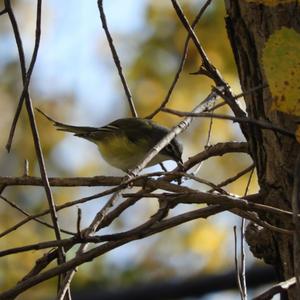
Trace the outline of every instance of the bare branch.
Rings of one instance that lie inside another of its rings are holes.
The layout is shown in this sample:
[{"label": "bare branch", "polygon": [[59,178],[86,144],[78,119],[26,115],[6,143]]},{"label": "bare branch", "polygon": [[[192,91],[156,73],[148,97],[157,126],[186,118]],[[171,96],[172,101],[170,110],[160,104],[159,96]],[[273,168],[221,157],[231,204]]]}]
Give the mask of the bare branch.
[{"label": "bare branch", "polygon": [[294,238],[294,246],[293,250],[294,258],[294,272],[296,279],[296,294],[300,295],[300,221],[298,217],[297,217],[300,211],[300,154],[298,154],[295,164],[294,175],[293,191],[292,198],[293,220],[293,222],[295,227]]},{"label": "bare branch", "polygon": [[[175,205],[179,203],[199,203],[205,203],[210,205],[215,204],[227,206],[229,208],[238,208],[243,210],[250,211],[260,212],[262,211],[271,213],[275,215],[279,215],[283,218],[286,218],[286,221],[290,221],[290,219],[293,215],[293,213],[289,211],[283,210],[278,208],[257,203],[251,202],[242,198],[238,198],[233,196],[227,195],[205,193],[187,188],[184,188],[188,190],[183,193],[178,192],[176,193],[166,193],[156,194],[152,193],[148,194],[143,194],[143,197],[154,197],[163,200],[168,200],[170,204]],[[125,197],[131,197],[135,194],[127,193],[122,195]],[[296,216],[300,219],[300,214]]]},{"label": "bare branch", "polygon": [[141,235],[128,237],[120,240],[108,242],[81,254],[80,256],[77,256],[69,261],[59,265],[40,274],[33,276],[18,283],[15,287],[0,294],[0,299],[6,299],[10,298],[15,297],[21,293],[35,285],[55,276],[66,272],[86,262],[90,261],[99,256],[109,251],[129,242],[143,237],[148,236],[161,231],[195,219],[202,218],[206,218],[219,212],[224,209],[217,206],[212,206],[206,208],[198,209],[189,213],[185,213],[181,215],[165,220],[153,225],[153,226],[144,236],[139,236]]},{"label": "bare branch", "polygon": [[[37,1],[36,33],[35,45],[29,69],[27,74],[26,68],[25,57],[22,42],[19,31],[17,22],[15,18],[13,10],[11,6],[10,0],[5,0],[5,7],[7,10],[9,18],[13,28],[18,50],[23,84],[23,91],[19,103],[19,112],[21,111],[22,105],[22,99],[24,98],[31,128],[36,153],[39,165],[41,175],[44,185],[44,187],[48,202],[55,234],[57,240],[61,240],[61,234],[54,202],[48,179],[46,170],[38,132],[31,99],[28,90],[30,79],[34,66],[38,52],[41,30],[41,18],[42,0]],[[58,264],[65,261],[65,256],[63,248],[59,248]],[[9,151],[14,130],[13,128],[7,146]],[[16,126],[17,118],[16,116],[15,123],[12,127]]]},{"label": "bare branch", "polygon": [[[55,235],[58,240],[61,239],[60,228],[59,229],[58,219],[55,208],[55,206],[46,171],[45,166],[44,159],[42,151],[38,132],[37,128],[31,100],[28,91],[28,85],[26,88],[26,78],[27,78],[24,52],[15,17],[12,9],[9,0],[5,0],[5,4],[8,11],[9,17],[13,26],[19,53],[23,82],[24,86],[24,90],[26,94],[25,101],[33,136],[36,153],[39,164],[41,175],[44,185],[45,191],[50,209],[52,221],[54,226]],[[38,0],[37,3],[37,21],[37,26],[41,26],[40,25],[42,1]],[[62,263],[65,259],[64,256],[63,249],[61,249],[61,255],[59,259]],[[34,54],[37,55],[38,45],[39,47],[39,42],[36,42],[36,47],[34,50]],[[31,72],[32,72],[36,57],[33,56],[32,61]],[[37,28],[36,30],[38,37],[40,32],[40,28]]]},{"label": "bare branch", "polygon": [[[0,198],[10,205],[10,206],[14,208],[23,214],[31,218],[41,224],[53,229],[54,227],[54,226],[48,223],[43,221],[36,217],[32,216],[16,204],[12,202],[6,198],[4,196],[0,195]],[[60,230],[66,234],[75,235],[75,233],[62,229]]]},{"label": "bare branch", "polygon": [[297,278],[293,277],[286,281],[282,282],[281,282],[273,286],[265,292],[262,294],[252,299],[255,300],[269,300],[273,298],[273,296],[283,291],[287,290],[291,287],[296,284],[296,279]]},{"label": "bare branch", "polygon": [[233,227],[234,237],[234,258],[235,264],[236,278],[240,294],[242,300],[244,300],[243,293],[242,285],[241,281],[240,270],[238,258],[237,243],[238,243],[237,238],[236,226]]},{"label": "bare branch", "polygon": [[[178,81],[180,74],[182,71],[186,60],[188,49],[189,42],[191,37],[189,33],[185,41],[184,47],[180,63],[178,67],[178,69],[175,75],[171,85],[164,100],[158,108],[148,116],[145,118],[151,119],[164,107],[166,106],[169,101],[173,91]],[[212,0],[207,0],[202,7],[199,12],[195,19],[192,23],[191,27],[194,28],[197,24],[201,18],[207,8],[210,4]]]},{"label": "bare branch", "polygon": [[[192,117],[187,117],[182,121],[167,134],[148,152],[146,156],[140,164],[130,171],[128,175],[124,177],[123,182],[126,182],[138,174],[166,145],[170,143],[173,138],[188,127],[192,121]],[[121,193],[121,191],[116,191],[106,203],[101,210],[97,213],[89,227],[84,231],[84,237],[92,234],[101,228],[101,224],[103,221],[105,216],[109,210],[114,204],[117,199]],[[209,96],[192,111],[196,112],[200,111],[204,109],[204,103],[211,101],[215,99],[216,93],[212,91]],[[87,244],[81,246],[77,252],[76,257],[80,257],[83,253],[87,246]],[[67,276],[70,278],[74,276],[76,270],[72,269]]]},{"label": "bare branch", "polygon": [[[197,164],[211,157],[223,155],[227,153],[242,152],[247,153],[248,151],[247,143],[243,142],[240,143],[236,142],[229,142],[227,143],[220,143],[211,146],[200,153],[192,157],[183,165],[182,170],[187,170]],[[79,180],[79,186],[117,185],[121,183],[122,178],[118,177],[111,177],[97,176],[90,178],[83,177],[79,178],[49,178],[51,185],[56,186],[77,186],[76,181]],[[134,178],[130,181],[127,182],[132,185],[145,187],[146,185],[151,188],[160,188],[164,189],[169,188],[164,178],[157,181],[150,180],[147,176],[158,176],[164,173],[160,172],[155,172],[153,173],[147,174]],[[124,184],[102,192],[57,206],[56,207],[57,211],[75,205],[84,203],[88,201],[108,195],[126,186],[126,184]],[[4,177],[0,177],[0,185],[19,185],[17,184],[26,185],[42,185],[41,179],[34,177],[18,177],[14,178]],[[17,224],[1,233],[0,236],[1,237],[15,230],[35,218],[40,217],[49,213],[49,209],[24,219]],[[124,210],[128,208],[127,202],[129,206],[134,204],[139,198],[134,198],[129,201],[129,199],[116,210],[115,213],[109,214],[110,218],[104,218],[103,225],[108,226],[108,224]],[[174,177],[169,177],[169,180],[174,180]],[[104,220],[109,220],[109,222],[105,221]]]},{"label": "bare branch", "polygon": [[[241,288],[240,293],[241,291],[241,298],[247,300],[247,292],[246,273],[246,258],[244,245],[245,239],[245,218],[242,218],[241,222],[240,233],[240,250],[241,254],[240,261],[241,261],[240,266],[241,264],[240,272],[239,277],[240,275]],[[247,196],[249,188],[252,178],[254,172],[254,168],[252,168],[252,169],[247,182],[244,194],[244,197]]]},{"label": "bare branch", "polygon": [[113,58],[115,64],[117,68],[125,93],[126,94],[130,109],[133,117],[137,117],[138,115],[135,108],[131,93],[123,73],[120,61],[116,50],[113,43],[113,39],[112,38],[107,25],[106,18],[103,6],[103,0],[98,0],[98,6],[103,29],[104,29]]},{"label": "bare branch", "polygon": [[13,28],[19,52],[19,57],[21,66],[23,83],[23,90],[21,94],[11,127],[8,140],[6,146],[7,151],[9,152],[11,148],[13,138],[15,130],[22,108],[25,99],[30,97],[28,91],[30,81],[34,66],[36,61],[40,43],[41,31],[41,17],[42,1],[37,1],[36,26],[36,31],[34,48],[30,64],[29,65],[28,72],[26,72],[25,57],[23,51],[22,41],[19,32],[17,23],[15,18],[10,4],[10,0],[5,2]]},{"label": "bare branch", "polygon": [[5,7],[4,9],[0,11],[0,16],[6,14],[7,13],[7,9]]},{"label": "bare branch", "polygon": [[162,108],[162,111],[173,114],[178,116],[185,117],[187,116],[196,117],[215,118],[220,119],[229,120],[240,123],[247,123],[259,126],[261,128],[275,131],[283,134],[290,137],[295,138],[295,134],[291,131],[282,128],[275,125],[274,124],[263,121],[257,120],[247,117],[236,117],[228,115],[222,114],[218,114],[205,112],[197,113],[183,112],[172,109],[166,108]]},{"label": "bare branch", "polygon": [[[214,80],[217,87],[221,87],[224,91],[224,97],[223,97],[230,107],[231,109],[237,117],[244,117],[245,115],[244,111],[242,110],[236,102],[228,84],[224,80],[219,72],[210,61],[199,41],[194,31],[191,27],[180,6],[176,0],[172,0],[173,6],[178,16],[183,25],[189,33],[202,59],[202,69],[206,71],[206,75]],[[248,129],[242,124],[240,124],[242,132],[245,136],[249,135],[247,133]]]},{"label": "bare branch", "polygon": [[78,207],[77,214],[77,224],[76,222],[77,228],[77,233],[81,238],[81,226],[82,210],[79,208]]},{"label": "bare branch", "polygon": [[[218,188],[225,186],[235,181],[247,173],[253,170],[254,170],[255,167],[253,163],[252,165],[251,165],[242,171],[238,173],[234,176],[227,179],[217,185]],[[211,192],[214,190],[210,190],[207,192]]]},{"label": "bare branch", "polygon": [[249,89],[246,91],[234,96],[235,99],[237,99],[245,96],[249,94],[251,94],[255,92],[268,87],[268,85],[266,84],[262,84],[260,85],[259,85],[250,89]]}]

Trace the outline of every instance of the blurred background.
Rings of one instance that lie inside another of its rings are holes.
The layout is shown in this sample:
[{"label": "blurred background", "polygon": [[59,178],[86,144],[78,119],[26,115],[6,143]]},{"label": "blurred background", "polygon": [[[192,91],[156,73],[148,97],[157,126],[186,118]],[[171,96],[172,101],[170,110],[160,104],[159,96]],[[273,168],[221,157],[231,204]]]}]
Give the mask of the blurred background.
[{"label": "blurred background", "polygon": [[[41,43],[29,90],[34,105],[61,122],[78,125],[101,126],[118,118],[130,116],[126,98],[101,25],[97,2],[78,0],[70,1],[48,0],[43,5]],[[194,221],[143,240],[133,242],[109,253],[79,268],[72,285],[76,291],[96,286],[109,287],[129,287],[141,282],[151,282],[192,277],[201,274],[219,274],[234,269],[234,248],[233,225],[240,226],[241,220],[229,213],[224,213],[205,220]],[[165,97],[179,64],[186,35],[169,1],[143,0],[113,0],[104,2],[107,21],[117,49],[139,116],[146,116],[159,106]],[[0,19],[0,176],[21,176],[24,172],[24,160],[28,159],[30,175],[39,176],[39,172],[30,129],[25,109],[23,109],[17,128],[11,152],[5,150],[8,134],[22,87],[17,49],[9,20],[5,14]],[[49,176],[68,176],[122,175],[121,171],[107,165],[98,153],[96,146],[86,141],[55,130],[47,120],[37,115],[38,126]],[[237,74],[225,29],[223,1],[213,1],[200,22],[196,31],[209,57],[236,93],[240,92]],[[178,84],[167,107],[185,111],[189,111],[206,97],[214,83],[204,77],[189,74],[198,70],[201,62],[195,48],[191,45],[186,63]],[[202,164],[197,176],[217,184],[249,166],[252,162],[246,155],[233,154],[214,158]],[[0,259],[0,290],[8,289],[28,271],[42,252],[33,251]],[[36,1],[30,0],[12,1],[22,37],[28,66],[34,46]],[[0,240],[1,249],[54,239],[51,229],[30,221],[26,226],[9,234]],[[4,193],[5,197],[32,213],[36,213],[48,207],[42,187],[8,187]],[[156,210],[156,203],[145,198],[127,211],[103,233],[123,231],[140,224]],[[178,138],[184,145],[184,159],[204,150],[210,119],[198,119]],[[244,140],[238,126],[224,120],[213,120],[210,143]],[[92,188],[52,188],[56,203],[60,204],[101,191],[102,187]],[[23,219],[22,215],[0,200],[0,226],[1,232]],[[21,299],[45,299],[56,292],[56,280],[50,280],[23,294]],[[61,227],[76,232],[77,206],[59,212]],[[87,226],[104,201],[97,199],[80,206],[83,212],[82,226]],[[205,1],[180,1],[188,18],[192,21]],[[225,188],[228,192],[243,196],[250,173]],[[180,119],[165,113],[159,113],[154,120],[168,127],[175,125]],[[238,292],[222,292],[222,299],[239,299]],[[257,263],[247,249],[246,263],[249,267]],[[250,184],[249,193],[258,192],[255,175]],[[192,206],[179,206],[171,214],[180,213],[192,209]],[[205,186],[187,181],[185,184],[204,191],[209,189]],[[220,294],[211,294],[202,299],[220,299]],[[170,170],[176,165],[169,161],[165,166]],[[224,106],[219,113],[231,113]],[[160,170],[156,167],[145,171]]]}]

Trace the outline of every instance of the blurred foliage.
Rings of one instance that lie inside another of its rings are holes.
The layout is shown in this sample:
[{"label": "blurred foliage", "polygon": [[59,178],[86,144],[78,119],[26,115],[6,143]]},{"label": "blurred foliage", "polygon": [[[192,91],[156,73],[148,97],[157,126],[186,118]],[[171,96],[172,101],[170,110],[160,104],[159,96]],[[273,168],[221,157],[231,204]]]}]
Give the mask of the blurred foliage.
[{"label": "blurred foliage", "polygon": [[[135,260],[124,264],[120,263],[120,259],[112,262],[116,256],[126,256],[127,246],[81,267],[75,278],[74,285],[78,288],[98,283],[103,285],[130,284],[134,281],[170,277],[184,274],[191,275],[201,272],[217,271],[232,264],[232,252],[224,250],[228,245],[228,237],[233,234],[218,223],[206,220],[184,225],[144,241],[135,242],[136,252]],[[152,112],[163,100],[172,81],[181,57],[185,40],[187,35],[170,4],[163,1],[149,1],[146,13],[146,28],[138,36],[125,34],[117,41],[121,43],[140,41],[132,62],[126,71],[140,117],[145,116]],[[0,129],[3,134],[0,137],[0,175],[11,176],[23,175],[24,169],[24,159],[29,161],[30,175],[40,175],[37,162],[26,111],[24,107],[16,130],[11,154],[7,154],[4,149],[11,123],[19,96],[22,90],[19,65],[17,58],[5,60],[5,54],[0,65],[0,106],[1,112]],[[224,20],[224,7],[222,1],[214,1],[197,26],[196,31],[209,57],[232,87],[238,92],[238,80],[230,47],[226,34]],[[63,166],[63,157],[59,157],[57,148],[62,146],[65,140],[65,135],[54,130],[49,122],[37,114],[37,122],[49,175],[61,176],[93,176],[99,173],[99,167],[91,153],[84,155],[85,163],[69,170]],[[168,106],[180,110],[189,111],[206,97],[211,88],[212,81],[202,76],[189,75],[200,67],[201,61],[195,48],[191,42],[185,66]],[[45,96],[33,82],[31,86],[31,93],[34,105],[58,120],[67,122],[76,109],[76,94],[72,91],[63,95],[56,95],[54,86],[53,96]],[[212,159],[202,165],[197,175],[213,182],[218,183],[244,169],[250,164],[250,159],[245,155],[234,154]],[[0,289],[7,289],[32,267],[35,261],[43,252],[36,251],[0,259]],[[30,223],[1,239],[0,244],[2,249],[51,239],[55,236],[51,230],[34,222]],[[47,204],[43,189],[35,187],[12,187],[6,189],[4,195],[32,214],[47,208]],[[186,158],[203,150],[206,143],[210,120],[206,119],[195,120],[187,132],[182,135],[182,141],[185,147],[184,157]],[[213,120],[210,143],[243,139],[237,125],[233,126],[229,121]],[[114,223],[111,230],[123,231],[132,225],[131,220],[141,222],[153,213],[153,205],[143,201],[133,213],[134,218],[122,215],[118,221]],[[72,189],[54,188],[53,193],[57,204],[64,203],[94,193],[93,189]],[[1,232],[23,219],[22,215],[1,200],[0,209],[0,228]],[[25,1],[15,1],[14,6],[21,17],[20,24],[27,23],[22,32],[31,31],[34,23],[28,12],[35,9]],[[55,290],[55,279],[36,287],[23,295],[22,299],[42,299]],[[76,217],[76,208],[59,213],[64,228],[75,231]],[[183,6],[186,16],[192,21],[200,7],[198,1],[185,1]],[[229,192],[242,195],[249,176],[245,176],[226,188]],[[160,113],[154,118],[157,122],[170,126],[176,124],[180,118],[164,113]],[[0,41],[6,42],[11,29],[5,15],[0,18]],[[102,174],[114,174],[113,170],[105,166],[99,161]],[[95,204],[89,204],[85,210],[90,213],[86,218],[85,222],[91,218],[91,212],[95,213]],[[251,184],[249,193],[255,192],[257,188],[255,177]],[[199,184],[186,183],[202,190],[210,189]],[[228,109],[224,107],[217,112],[228,113]],[[50,222],[49,216],[44,219]]]}]

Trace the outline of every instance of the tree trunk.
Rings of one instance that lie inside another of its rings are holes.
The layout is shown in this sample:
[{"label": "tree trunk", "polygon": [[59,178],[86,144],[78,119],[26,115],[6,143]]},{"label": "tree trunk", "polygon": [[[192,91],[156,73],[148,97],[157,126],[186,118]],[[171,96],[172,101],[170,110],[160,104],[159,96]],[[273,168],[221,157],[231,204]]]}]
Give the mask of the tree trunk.
[{"label": "tree trunk", "polygon": [[[268,5],[258,4],[264,1],[225,0],[228,17],[226,17],[227,30],[234,54],[243,92],[247,92],[255,87],[268,83],[262,61],[263,51],[266,42],[275,31],[285,27],[290,28],[300,33],[300,10],[298,1],[284,1],[290,3],[266,6]],[[253,126],[249,128],[250,132],[248,140],[252,157],[256,165],[259,183],[264,204],[291,211],[293,206],[291,202],[294,178],[294,167],[297,156],[300,151],[299,145],[294,138],[269,130],[264,130]],[[267,263],[274,265],[279,276],[278,280],[286,280],[294,276],[293,237],[262,230],[251,226],[247,231],[247,241],[254,255],[263,259]],[[255,119],[269,121],[282,128],[295,132],[297,117],[280,111],[271,109],[273,99],[269,87],[246,95],[245,98],[248,116]],[[263,217],[268,219],[271,224],[291,229],[293,224],[291,218],[285,220],[264,215]],[[296,290],[292,287],[285,296],[289,299],[296,299]],[[282,74],[283,79],[286,74]]]}]

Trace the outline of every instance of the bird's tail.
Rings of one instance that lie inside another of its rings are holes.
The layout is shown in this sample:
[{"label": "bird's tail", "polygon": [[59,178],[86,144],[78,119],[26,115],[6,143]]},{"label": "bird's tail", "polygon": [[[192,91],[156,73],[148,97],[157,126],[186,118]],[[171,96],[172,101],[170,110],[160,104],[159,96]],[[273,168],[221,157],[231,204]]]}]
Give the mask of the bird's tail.
[{"label": "bird's tail", "polygon": [[95,131],[95,128],[91,127],[83,126],[75,126],[66,124],[56,121],[49,116],[38,108],[36,108],[36,110],[49,120],[51,122],[52,122],[56,129],[60,131],[71,132],[78,136],[84,137],[85,135],[94,131]]}]

